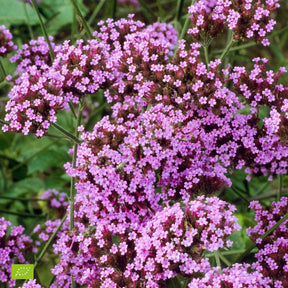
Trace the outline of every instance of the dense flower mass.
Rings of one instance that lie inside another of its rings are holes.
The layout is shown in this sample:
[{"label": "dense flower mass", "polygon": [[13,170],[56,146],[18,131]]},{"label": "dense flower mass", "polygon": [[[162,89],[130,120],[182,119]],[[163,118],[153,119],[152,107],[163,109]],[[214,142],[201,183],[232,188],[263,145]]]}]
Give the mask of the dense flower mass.
[{"label": "dense flower mass", "polygon": [[11,222],[7,221],[2,217],[0,220],[0,281],[3,283],[9,283],[9,287],[15,287],[16,283],[16,280],[11,278],[11,265],[15,263],[19,264],[24,263],[28,263],[25,257],[33,252],[37,252],[35,245],[30,237],[23,234],[25,228],[21,226],[12,226]]},{"label": "dense flower mass", "polygon": [[287,214],[288,210],[288,197],[282,197],[280,201],[271,203],[273,204],[267,211],[256,201],[250,202],[250,208],[255,209],[255,219],[257,222],[256,226],[248,228],[247,232],[249,237],[256,243],[259,250],[255,255],[258,261],[252,265],[256,269],[262,273],[266,277],[270,277],[273,283],[273,287],[282,288],[287,287],[288,283],[288,220],[284,221],[280,226],[275,229],[271,235],[267,235],[263,240],[261,236],[265,234],[273,225]]},{"label": "dense flower mass", "polygon": [[220,271],[215,268],[207,273],[205,275],[202,279],[194,279],[189,283],[188,288],[214,288],[218,287],[233,288],[240,288],[238,287],[245,288],[270,288],[271,280],[267,277],[265,278],[261,273],[257,271],[253,272],[248,272],[249,266],[248,264],[243,265],[239,264],[235,264],[230,268],[225,268]]},{"label": "dense flower mass", "polygon": [[6,57],[6,55],[16,49],[17,47],[12,41],[12,37],[13,39],[11,32],[3,25],[1,25],[0,28],[0,56],[2,57]]},{"label": "dense flower mass", "polygon": [[265,46],[270,45],[269,41],[266,37],[273,29],[276,23],[276,21],[270,16],[275,9],[280,7],[277,0],[276,1],[270,0],[249,0],[223,1],[221,0],[211,1],[207,4],[208,1],[203,1],[201,0],[190,6],[189,11],[192,15],[190,16],[193,24],[193,28],[189,29],[188,33],[197,41],[201,40],[203,43],[207,44],[207,37],[208,41],[217,36],[226,27],[233,31],[233,36],[234,40],[240,40],[253,39],[257,42],[261,42]]},{"label": "dense flower mass", "polygon": [[206,198],[199,196],[196,200],[186,203],[184,207],[180,207],[180,203],[176,203],[171,207],[166,207],[161,211],[156,213],[153,218],[149,220],[141,232],[141,236],[136,241],[136,250],[137,254],[133,265],[135,270],[141,271],[141,275],[147,283],[145,287],[161,287],[155,284],[179,275],[186,277],[194,277],[203,273],[207,273],[210,269],[208,258],[203,258],[202,254],[204,249],[212,252],[224,247],[233,245],[231,241],[225,238],[241,227],[236,223],[237,219],[231,214],[236,208],[220,200],[216,197]]},{"label": "dense flower mass", "polygon": [[[73,162],[63,165],[71,179],[70,206],[66,194],[51,189],[44,192],[42,198],[46,200],[47,209],[54,218],[36,226],[34,232],[42,242],[47,242],[62,222],[62,227],[53,240],[54,253],[60,256],[52,271],[55,276],[51,288],[70,288],[74,286],[93,288],[164,288],[173,278],[184,279],[189,288],[273,288],[288,287],[288,240],[287,220],[264,239],[264,234],[287,214],[287,198],[283,198],[265,211],[258,202],[251,202],[250,208],[255,209],[257,226],[248,229],[248,235],[257,245],[256,261],[250,265],[244,263],[232,265],[228,268],[213,267],[208,255],[215,252],[216,264],[222,263],[216,256],[233,245],[228,236],[241,229],[234,214],[236,207],[215,196],[224,194],[224,187],[232,185],[230,174],[243,168],[248,177],[264,175],[271,181],[275,175],[288,173],[288,86],[280,78],[287,70],[282,67],[278,73],[266,68],[267,59],[255,58],[252,70],[243,66],[224,67],[222,59],[201,60],[201,47],[207,48],[211,40],[227,28],[232,30],[234,41],[251,39],[268,46],[267,36],[276,23],[272,16],[273,11],[279,7],[278,0],[226,0],[204,1],[198,0],[189,9],[193,26],[188,32],[194,42],[177,39],[178,34],[172,25],[158,22],[150,25],[134,20],[132,14],[126,19],[100,21],[92,39],[85,41],[79,38],[74,45],[68,39],[57,46],[50,37],[52,52],[42,36],[23,45],[10,60],[17,65],[14,77],[8,76],[13,84],[6,107],[3,130],[27,134],[32,133],[39,138],[48,134],[49,127],[57,122],[57,111],[71,108],[80,124],[80,114],[88,96],[91,104],[99,95],[111,110],[90,129],[80,125],[74,136],[59,126],[53,125],[77,143],[73,150]],[[25,263],[24,252],[37,251],[30,238],[22,234],[23,227],[12,227],[12,232],[7,234],[7,227],[12,224],[1,218],[0,223],[0,279],[3,283],[9,279],[9,265],[14,261],[9,258],[18,257],[18,263]],[[40,288],[36,281],[31,280],[22,287]],[[0,27],[0,39],[11,40]],[[69,219],[64,219],[66,212],[74,217],[69,226]],[[10,286],[16,285],[11,279]]]},{"label": "dense flower mass", "polygon": [[38,284],[37,283],[35,279],[31,280],[27,281],[29,282],[22,284],[24,285],[20,287],[22,288],[42,288],[42,286]]},{"label": "dense flower mass", "polygon": [[[254,132],[253,138],[245,145],[241,155],[239,152],[239,158],[243,157],[246,167],[246,172],[256,175],[269,175],[286,174],[288,165],[287,133],[288,89],[287,84],[280,84],[279,80],[282,74],[288,71],[282,66],[279,72],[274,72],[265,68],[265,64],[269,60],[265,59],[256,58],[252,60],[255,62],[253,69],[249,71],[244,67],[235,67],[229,77],[233,82],[235,89],[241,96],[245,98],[244,102],[250,106],[250,125]],[[263,118],[263,113],[266,109],[267,113]]]}]

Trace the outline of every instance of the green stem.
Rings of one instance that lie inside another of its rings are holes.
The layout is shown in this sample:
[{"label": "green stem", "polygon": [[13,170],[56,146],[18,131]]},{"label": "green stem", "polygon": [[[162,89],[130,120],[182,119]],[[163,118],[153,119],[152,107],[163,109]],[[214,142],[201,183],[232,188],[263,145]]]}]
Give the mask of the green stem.
[{"label": "green stem", "polygon": [[[288,219],[288,213],[286,213],[281,219],[268,230],[262,235],[259,238],[263,239],[270,235],[276,229],[284,222]],[[251,244],[247,249],[235,262],[236,264],[237,262],[241,263],[246,257],[257,245],[255,242]]]},{"label": "green stem", "polygon": [[[235,51],[251,47],[257,45],[257,43],[253,42],[245,44],[241,45],[238,45],[240,46],[230,48],[230,51]],[[211,52],[214,54],[218,54],[222,53],[225,49],[219,49],[221,50],[215,50]]]},{"label": "green stem", "polygon": [[7,75],[4,67],[2,63],[1,57],[0,59],[0,68],[2,76],[1,75],[0,81],[4,81]]},{"label": "green stem", "polygon": [[54,52],[52,48],[51,43],[48,36],[47,31],[44,24],[42,20],[42,18],[39,11],[37,6],[35,2],[35,0],[31,0],[32,5],[37,14],[37,15],[39,19],[41,28],[44,35],[44,37],[49,47],[49,52],[52,62],[54,59]]},{"label": "green stem", "polygon": [[29,201],[49,201],[49,199],[33,198],[26,198],[16,197],[12,197],[4,196],[0,195],[0,199],[3,199],[17,201],[24,201],[22,202]]},{"label": "green stem", "polygon": [[55,123],[52,123],[52,127],[56,128],[58,130],[63,134],[66,136],[75,143],[78,144],[82,143],[81,142],[81,140],[80,140],[72,134],[62,127]]},{"label": "green stem", "polygon": [[3,213],[13,215],[24,217],[37,218],[41,218],[46,217],[46,214],[39,215],[33,214],[29,214],[17,212],[12,212],[14,211],[0,209],[0,213]]},{"label": "green stem", "polygon": [[230,41],[222,53],[220,57],[221,62],[226,55],[227,55],[231,48],[234,44],[235,42],[233,38],[233,36],[232,36]]},{"label": "green stem", "polygon": [[30,19],[27,9],[27,5],[23,0],[22,4],[23,3],[25,15],[27,19],[27,23],[29,34],[31,39],[34,39],[34,36],[32,28],[30,23]]},{"label": "green stem", "polygon": [[3,121],[5,120],[0,119],[0,124],[4,125],[6,125],[4,124],[9,125],[9,122]]},{"label": "green stem", "polygon": [[238,189],[237,189],[233,186],[231,186],[231,190],[232,190],[243,200],[248,204],[250,204],[250,202],[242,195],[243,194],[239,192]]},{"label": "green stem", "polygon": [[281,174],[279,175],[278,176],[278,184],[277,197],[277,201],[279,201],[281,197],[282,192],[283,180],[283,175]]},{"label": "green stem", "polygon": [[219,251],[217,250],[215,251],[214,252],[215,259],[216,261],[216,265],[221,268],[221,264],[220,260]]},{"label": "green stem", "polygon": [[[75,182],[75,177],[71,177],[70,190],[70,231],[73,231],[74,227],[74,206]],[[75,138],[77,138],[78,140],[79,134],[78,128],[79,126],[81,121],[82,111],[84,107],[82,105],[80,101],[80,104],[77,118],[75,130]],[[74,169],[76,166],[77,153],[78,147],[78,143],[76,143],[75,142],[74,147],[72,162],[72,168]]]},{"label": "green stem", "polygon": [[206,65],[208,68],[209,61],[208,46],[204,46],[203,49],[204,47],[204,51],[205,57]]},{"label": "green stem", "polygon": [[[179,40],[183,39],[188,29],[189,25],[191,21],[190,20],[190,14],[187,14],[186,17],[186,19],[184,23],[183,27],[179,36],[178,39]],[[177,43],[175,49],[174,53],[174,57],[175,57],[178,49],[179,43]],[[193,5],[194,4],[196,0],[192,0],[191,5]]]},{"label": "green stem", "polygon": [[[76,19],[76,13],[74,9],[73,11],[71,29],[71,43],[74,44],[75,42],[76,36],[75,38],[76,30],[76,26],[77,28],[76,22],[77,24]],[[69,105],[70,107],[70,103],[69,101]]]},{"label": "green stem", "polygon": [[157,2],[157,6],[158,10],[159,14],[158,12],[160,18],[160,22],[162,22],[163,16],[163,11],[162,7],[161,2],[160,0],[155,1]]},{"label": "green stem", "polygon": [[34,263],[34,268],[35,270],[37,266],[40,262],[42,258],[48,249],[51,243],[54,239],[57,234],[61,228],[67,217],[67,212],[62,219],[56,230],[54,232],[50,237],[41,251],[39,255],[36,259]]},{"label": "green stem", "polygon": [[94,10],[92,14],[88,20],[87,22],[90,26],[91,25],[95,18],[96,17],[103,6],[106,0],[100,0],[98,4]]},{"label": "green stem", "polygon": [[75,10],[77,15],[81,18],[82,22],[82,23],[87,34],[90,40],[91,39],[93,38],[93,36],[89,27],[78,6],[76,0],[71,0],[71,2]]},{"label": "green stem", "polygon": [[74,109],[73,104],[70,100],[68,103],[71,111],[72,111],[74,118],[77,119],[77,116]]},{"label": "green stem", "polygon": [[221,254],[223,253],[219,253],[219,256],[222,262],[225,263],[226,266],[231,267],[232,265],[228,259]]},{"label": "green stem", "polygon": [[181,16],[183,7],[184,1],[185,0],[178,0],[177,2],[176,15],[176,19],[179,23]]}]

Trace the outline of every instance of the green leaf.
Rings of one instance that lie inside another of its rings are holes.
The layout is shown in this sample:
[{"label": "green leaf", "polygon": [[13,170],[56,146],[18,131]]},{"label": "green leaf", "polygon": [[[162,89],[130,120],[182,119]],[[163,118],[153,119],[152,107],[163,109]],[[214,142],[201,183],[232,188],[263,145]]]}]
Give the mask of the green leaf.
[{"label": "green leaf", "polygon": [[[58,31],[61,28],[68,25],[71,25],[73,21],[73,7],[70,0],[44,0],[42,4],[41,2],[41,6],[43,9],[43,13],[48,16],[46,16],[48,20],[46,27],[47,28],[48,34],[55,35]],[[82,13],[82,15],[86,15],[88,12],[88,8],[84,5],[83,5],[82,1],[78,1],[78,6]]]},{"label": "green leaf", "polygon": [[[24,10],[23,3],[17,0],[0,0],[0,23],[6,25],[6,27],[10,27],[12,25],[27,24],[27,18]],[[35,25],[39,23],[38,17],[37,16],[33,9],[30,5],[27,5],[27,11],[31,25]]]},{"label": "green leaf", "polygon": [[[52,188],[58,190],[62,190],[63,186],[69,183],[70,183],[70,178],[69,176],[65,174],[57,173],[57,171],[54,171],[54,173],[50,175],[46,181],[45,182],[45,190],[51,189]],[[67,176],[67,178],[65,177],[62,176]]]},{"label": "green leaf", "polygon": [[15,135],[16,134],[12,132],[8,132],[4,134],[2,132],[0,135],[0,150],[3,150],[10,147],[12,141]]},{"label": "green leaf", "polygon": [[15,183],[9,188],[9,194],[8,192],[6,196],[15,197],[22,195],[22,196],[28,193],[29,194],[38,193],[39,191],[44,189],[44,182],[39,179],[35,177],[29,177],[31,178],[26,178],[23,180],[19,181]]},{"label": "green leaf", "polygon": [[35,172],[43,172],[49,168],[57,168],[63,166],[68,160],[69,162],[69,156],[65,147],[61,147],[55,146],[57,147],[52,147],[48,150],[43,151],[38,155],[31,160],[28,164],[28,173],[29,175]]}]

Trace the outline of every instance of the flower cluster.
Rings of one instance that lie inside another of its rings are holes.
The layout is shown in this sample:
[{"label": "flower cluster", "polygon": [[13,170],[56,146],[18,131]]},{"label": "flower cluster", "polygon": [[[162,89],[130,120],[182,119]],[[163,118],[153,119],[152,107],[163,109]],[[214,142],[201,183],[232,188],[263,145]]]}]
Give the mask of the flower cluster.
[{"label": "flower cluster", "polygon": [[[27,44],[23,44],[21,49],[17,50],[16,54],[10,58],[11,63],[16,63],[17,67],[14,74],[18,75],[24,72],[29,72],[29,67],[35,66],[39,69],[46,70],[50,65],[51,67],[52,60],[50,56],[49,50],[49,46],[43,37],[38,37],[38,40],[32,40]],[[53,41],[53,37],[49,35],[49,40],[54,53],[57,53],[57,49],[61,49],[59,45],[57,48]]]},{"label": "flower cluster", "polygon": [[283,197],[277,202],[273,202],[269,210],[264,210],[262,206],[256,201],[251,202],[249,207],[255,210],[255,219],[258,223],[253,228],[249,227],[247,230],[248,236],[256,243],[259,250],[255,255],[258,261],[251,266],[259,271],[266,277],[270,277],[273,283],[273,287],[282,288],[287,287],[288,283],[288,230],[288,220],[284,221],[280,226],[275,229],[272,234],[262,239],[264,234],[283,217],[288,213],[288,197]]},{"label": "flower cluster", "polygon": [[188,285],[189,288],[214,288],[218,287],[237,288],[241,287],[244,288],[270,288],[271,281],[268,277],[264,277],[260,272],[256,271],[252,272],[248,272],[249,266],[248,264],[240,265],[242,264],[235,264],[230,268],[225,268],[220,271],[215,268],[207,273],[205,275],[202,279],[193,279]]},{"label": "flower cluster", "polygon": [[42,286],[38,284],[37,283],[35,279],[31,280],[27,281],[29,282],[22,284],[24,285],[20,287],[22,288],[42,288]]},{"label": "flower cluster", "polygon": [[[48,190],[43,192],[42,197],[43,200],[47,200],[45,203],[46,209],[49,209],[49,214],[54,216],[57,219],[53,220],[47,220],[43,226],[39,224],[34,228],[33,232],[38,234],[39,239],[43,240],[45,243],[54,232],[60,223],[62,219],[67,211],[68,204],[67,199],[67,194],[63,192],[61,193],[54,189],[50,189]],[[62,230],[68,230],[68,221],[67,221],[62,225]]]},{"label": "flower cluster", "polygon": [[198,41],[201,40],[204,44],[209,39],[216,37],[225,27],[233,31],[233,37],[235,41],[253,38],[256,42],[260,42],[265,46],[270,45],[269,41],[266,37],[273,29],[276,23],[276,21],[270,16],[275,9],[280,7],[277,0],[276,1],[272,0],[251,0],[221,1],[223,0],[212,1],[211,5],[207,5],[206,1],[201,1],[201,0],[189,7],[189,11],[192,15],[190,16],[193,26],[188,32],[192,37]]},{"label": "flower cluster", "polygon": [[73,233],[63,231],[54,247],[54,253],[61,253],[60,257],[61,261],[51,271],[58,277],[53,287],[63,286],[68,288],[70,284],[70,276],[73,275],[76,282],[80,284],[85,284],[89,287],[138,287],[144,283],[148,287],[160,287],[168,279],[178,275],[190,277],[198,277],[211,269],[208,259],[202,257],[203,250],[214,251],[225,246],[231,246],[232,242],[225,238],[239,228],[236,217],[231,214],[236,208],[215,197],[208,198],[198,197],[196,201],[189,201],[182,209],[178,203],[163,209],[147,220],[143,220],[131,211],[115,213],[94,213],[95,209],[100,210],[94,202],[97,195],[77,194],[75,203],[76,213],[76,227]]},{"label": "flower cluster", "polygon": [[0,56],[2,57],[6,57],[7,54],[11,52],[17,48],[17,46],[11,41],[13,37],[9,30],[3,25],[1,26],[0,27]]},{"label": "flower cluster", "polygon": [[3,283],[9,283],[10,287],[14,287],[16,284],[16,280],[11,278],[11,265],[15,263],[16,260],[18,264],[27,263],[25,256],[29,255],[32,251],[34,254],[37,250],[31,238],[23,234],[24,228],[21,226],[12,226],[10,222],[5,220],[2,216],[0,219],[0,281]]},{"label": "flower cluster", "polygon": [[199,196],[196,200],[186,203],[184,207],[180,207],[180,203],[176,203],[171,207],[166,207],[161,211],[156,213],[154,217],[149,220],[141,232],[141,236],[135,241],[137,254],[133,265],[135,270],[138,270],[146,282],[145,287],[163,287],[156,284],[179,275],[186,277],[195,277],[204,273],[207,273],[210,269],[208,258],[202,258],[203,248],[211,252],[227,246],[231,246],[233,243],[225,238],[241,227],[236,223],[237,219],[231,214],[236,208],[221,200],[216,197],[206,198]]},{"label": "flower cluster", "polygon": [[[244,144],[242,151],[238,155],[239,160],[247,167],[245,172],[256,175],[269,175],[286,174],[288,170],[287,128],[288,102],[288,86],[279,83],[279,79],[284,72],[287,72],[283,66],[280,71],[275,73],[271,70],[267,70],[265,67],[268,60],[264,59],[256,58],[252,60],[255,62],[253,69],[249,71],[244,67],[234,67],[233,71],[229,74],[229,79],[233,81],[233,85],[236,92],[244,98],[244,102],[250,106],[250,116],[249,125],[252,132],[253,130],[253,138],[247,139]],[[265,118],[263,114],[266,108],[267,113]]]}]

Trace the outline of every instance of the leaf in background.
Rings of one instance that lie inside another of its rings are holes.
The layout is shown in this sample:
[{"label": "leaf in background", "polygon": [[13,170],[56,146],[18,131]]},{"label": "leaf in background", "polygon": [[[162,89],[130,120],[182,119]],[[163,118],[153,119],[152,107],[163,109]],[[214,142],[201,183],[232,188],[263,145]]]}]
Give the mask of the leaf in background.
[{"label": "leaf in background", "polygon": [[2,152],[1,150],[3,150],[10,147],[12,141],[15,135],[16,134],[12,132],[9,132],[5,133],[1,133],[0,136],[0,148],[1,154]]},{"label": "leaf in background", "polygon": [[[42,8],[43,12],[43,13],[47,18],[48,19],[46,27],[48,32],[48,34],[55,35],[61,27],[72,24],[73,18],[73,8],[70,0],[43,0],[40,7]],[[88,9],[81,1],[76,2],[78,3],[79,8],[84,16],[88,13]]]},{"label": "leaf in background", "polygon": [[[14,25],[25,24],[27,23],[27,18],[24,10],[23,3],[17,0],[0,0],[0,21],[1,25],[5,25],[6,27],[10,27],[10,25]],[[27,5],[27,10],[31,25],[35,25],[39,23],[38,17],[37,16],[33,9],[30,5]]]},{"label": "leaf in background", "polygon": [[13,197],[17,197],[22,196],[26,194],[29,194],[38,193],[39,191],[44,189],[44,182],[39,179],[35,177],[29,177],[31,178],[26,178],[23,180],[17,182],[10,186],[9,191],[6,191],[5,196]]},{"label": "leaf in background", "polygon": [[[45,182],[45,190],[51,189],[52,188],[57,190],[61,192],[62,192],[63,186],[70,183],[71,178],[66,174],[56,173],[58,171],[54,171],[54,173],[50,175],[46,181]],[[63,177],[63,176],[67,176],[68,177]]]},{"label": "leaf in background", "polygon": [[44,172],[46,169],[56,167],[60,167],[64,165],[68,160],[69,162],[69,156],[65,147],[60,147],[56,146],[41,152],[41,153],[29,161],[28,166],[28,174],[32,174],[34,172]]}]

